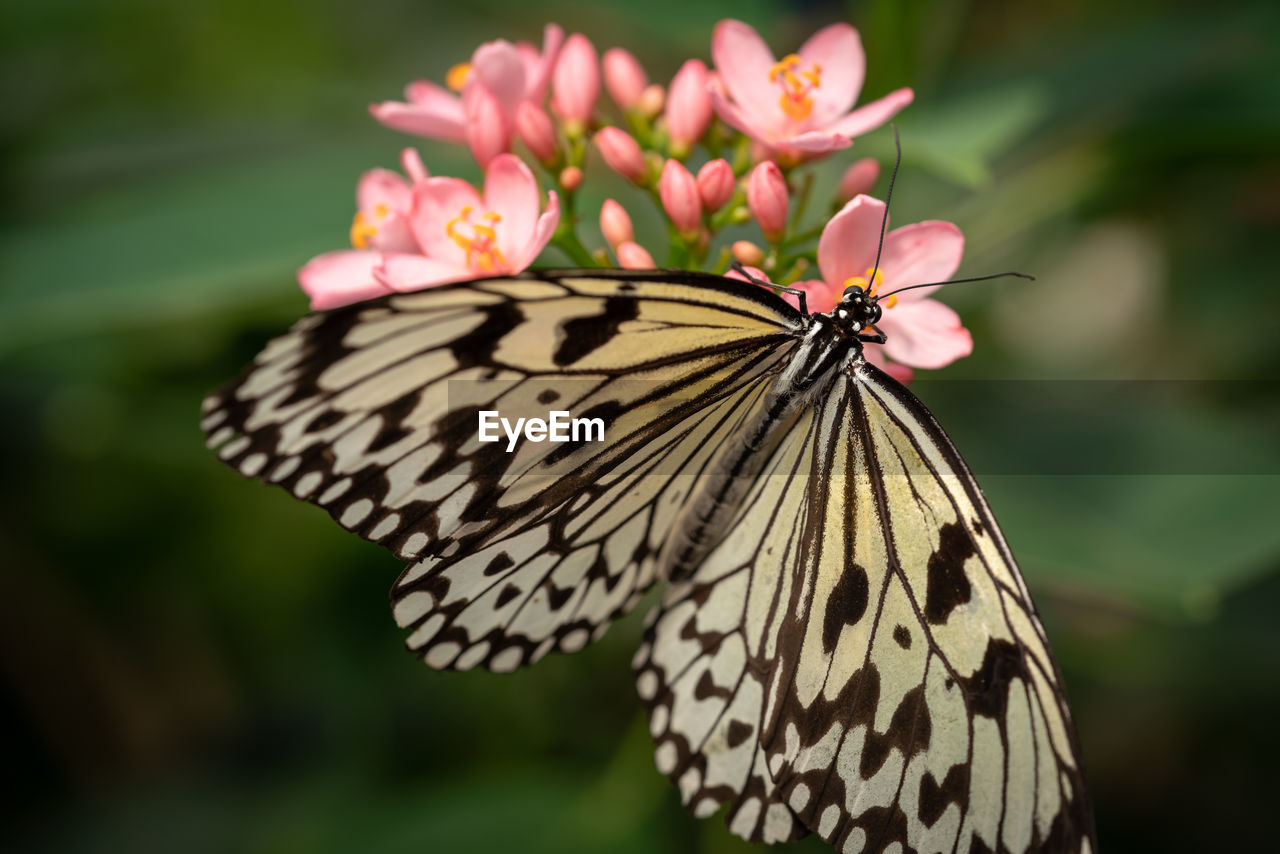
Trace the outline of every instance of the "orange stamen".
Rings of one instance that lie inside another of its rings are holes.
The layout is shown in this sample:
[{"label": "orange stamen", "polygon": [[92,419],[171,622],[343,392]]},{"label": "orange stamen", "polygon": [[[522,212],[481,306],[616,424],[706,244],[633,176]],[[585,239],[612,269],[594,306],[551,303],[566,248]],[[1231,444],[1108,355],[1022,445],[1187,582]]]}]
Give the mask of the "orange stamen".
[{"label": "orange stamen", "polygon": [[446,84],[449,89],[455,92],[461,92],[470,76],[471,68],[470,64],[465,62],[457,64],[450,68],[446,75]]},{"label": "orange stamen", "polygon": [[800,56],[793,54],[783,58],[772,66],[769,73],[770,82],[777,83],[782,87],[783,93],[780,97],[779,104],[784,113],[790,118],[796,121],[802,121],[810,117],[813,107],[812,92],[820,87],[822,67],[814,62],[808,69],[800,70],[799,67],[803,61]]},{"label": "orange stamen", "polygon": [[368,248],[372,239],[378,232],[377,227],[368,222],[362,212],[356,212],[350,231],[350,240],[355,249],[364,249]]},{"label": "orange stamen", "polygon": [[[506,264],[504,256],[496,244],[496,230],[492,227],[501,221],[501,216],[493,211],[486,211],[481,217],[489,222],[489,225],[471,222],[473,207],[469,205],[462,208],[459,215],[448,222],[445,227],[446,235],[466,252],[466,266],[477,267],[484,272],[492,272],[501,264]],[[470,228],[471,235],[462,234],[460,228],[465,225]]]}]

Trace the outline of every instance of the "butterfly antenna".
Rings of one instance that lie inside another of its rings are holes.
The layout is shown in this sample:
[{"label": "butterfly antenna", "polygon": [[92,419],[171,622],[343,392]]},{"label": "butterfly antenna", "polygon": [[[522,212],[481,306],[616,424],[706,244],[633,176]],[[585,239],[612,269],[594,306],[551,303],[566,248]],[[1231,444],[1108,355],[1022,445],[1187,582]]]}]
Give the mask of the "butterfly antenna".
[{"label": "butterfly antenna", "polygon": [[938,282],[917,284],[896,289],[887,293],[878,295],[874,298],[877,302],[904,291],[921,288],[990,280],[1005,277],[1016,277],[1032,281],[1036,280],[1034,276],[1013,271],[971,277],[967,277]]},{"label": "butterfly antenna", "polygon": [[896,154],[894,167],[891,174],[888,186],[876,258],[867,286],[869,292],[874,288],[887,229],[887,223],[892,196],[894,186],[901,162],[902,155],[899,134],[895,124],[891,124],[894,138]]}]

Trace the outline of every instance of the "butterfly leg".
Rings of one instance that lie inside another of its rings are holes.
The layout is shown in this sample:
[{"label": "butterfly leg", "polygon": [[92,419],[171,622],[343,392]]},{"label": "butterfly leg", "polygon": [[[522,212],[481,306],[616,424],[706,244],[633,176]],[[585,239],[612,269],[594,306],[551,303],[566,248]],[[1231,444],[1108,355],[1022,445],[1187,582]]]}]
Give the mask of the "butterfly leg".
[{"label": "butterfly leg", "polygon": [[770,288],[777,292],[797,296],[799,301],[799,308],[802,314],[808,314],[805,292],[799,289],[784,286],[754,277],[741,263],[735,260],[731,263],[731,268],[741,274],[749,281],[758,285]]},{"label": "butterfly leg", "polygon": [[884,344],[887,340],[886,336],[880,331],[874,327],[869,327],[874,330],[874,334],[860,334],[857,336],[858,340],[867,343]]}]

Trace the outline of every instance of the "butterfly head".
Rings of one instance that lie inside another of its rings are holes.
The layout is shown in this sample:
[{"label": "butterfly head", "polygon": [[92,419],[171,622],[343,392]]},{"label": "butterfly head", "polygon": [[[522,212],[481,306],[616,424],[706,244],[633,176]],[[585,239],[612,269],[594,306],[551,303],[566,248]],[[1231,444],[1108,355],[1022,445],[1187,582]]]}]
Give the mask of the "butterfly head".
[{"label": "butterfly head", "polygon": [[845,289],[842,299],[832,312],[832,316],[838,328],[847,336],[856,336],[864,334],[882,318],[882,309],[876,297],[872,296],[859,285],[852,285]]}]

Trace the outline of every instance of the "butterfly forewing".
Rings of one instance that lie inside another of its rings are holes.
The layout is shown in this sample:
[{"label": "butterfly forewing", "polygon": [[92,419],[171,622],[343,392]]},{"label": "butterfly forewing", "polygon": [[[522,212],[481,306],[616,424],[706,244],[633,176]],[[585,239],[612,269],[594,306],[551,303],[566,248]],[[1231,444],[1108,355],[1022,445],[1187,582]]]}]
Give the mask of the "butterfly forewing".
[{"label": "butterfly forewing", "polygon": [[[412,630],[409,644],[434,666],[512,668],[557,648],[577,649],[622,612],[653,580],[653,554],[662,541],[664,520],[679,507],[708,453],[731,432],[742,408],[784,364],[800,324],[800,316],[779,299],[751,285],[709,277],[702,287],[654,274],[636,274],[625,280],[582,275],[485,280],[390,297],[302,319],[290,333],[271,343],[237,383],[206,400],[204,426],[221,457],[246,475],[260,477],[328,510],[340,524],[414,561],[395,588],[397,620]],[[606,422],[602,442],[479,442],[478,414],[482,409],[521,418],[559,410]]]}]

